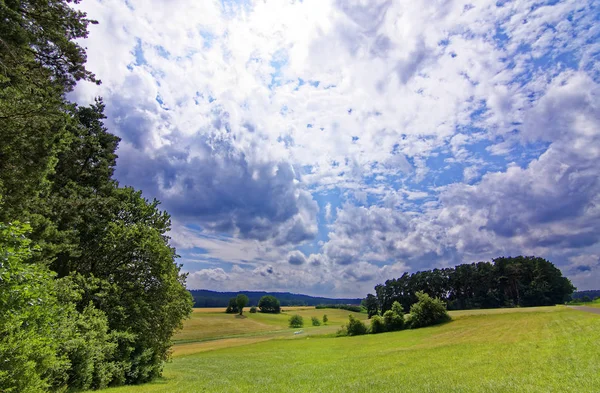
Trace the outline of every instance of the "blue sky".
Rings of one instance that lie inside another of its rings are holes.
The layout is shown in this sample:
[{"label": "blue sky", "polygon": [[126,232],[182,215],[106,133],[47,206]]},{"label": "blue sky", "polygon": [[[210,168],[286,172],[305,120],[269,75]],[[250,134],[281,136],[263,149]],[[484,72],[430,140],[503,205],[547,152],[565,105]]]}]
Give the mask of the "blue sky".
[{"label": "blue sky", "polygon": [[383,1],[221,1],[87,0],[80,6],[97,21],[86,41],[89,68],[102,79],[103,85],[79,84],[73,97],[83,105],[101,94],[107,104],[107,127],[121,137],[116,175],[121,183],[141,189],[148,198],[158,198],[173,217],[172,243],[177,247],[190,287],[218,290],[281,290],[327,296],[365,296],[376,284],[408,272],[511,255],[537,255],[551,260],[581,289],[600,288],[600,5],[593,1],[455,1],[419,3]]}]

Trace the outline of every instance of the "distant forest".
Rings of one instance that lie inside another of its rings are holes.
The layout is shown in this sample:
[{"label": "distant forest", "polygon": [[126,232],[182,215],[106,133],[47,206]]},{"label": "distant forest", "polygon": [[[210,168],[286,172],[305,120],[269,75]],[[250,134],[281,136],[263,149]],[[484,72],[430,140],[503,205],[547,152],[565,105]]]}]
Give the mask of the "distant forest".
[{"label": "distant forest", "polygon": [[562,272],[550,262],[542,258],[530,256],[496,258],[491,262],[483,262],[459,265],[453,268],[436,269],[416,272],[412,274],[406,273],[399,278],[389,280],[375,287],[376,295],[369,294],[364,302],[371,316],[391,309],[393,302],[399,301],[406,313],[417,300],[416,292],[422,291],[447,303],[448,310],[465,309],[540,306],[560,304],[570,300],[575,288],[567,277],[563,277]]},{"label": "distant forest", "polygon": [[583,291],[577,291],[572,294],[572,298],[575,300],[584,298],[586,296],[590,298],[590,299],[594,299],[600,297],[600,290],[587,290]]},{"label": "distant forest", "polygon": [[256,306],[259,300],[262,296],[271,295],[276,297],[280,302],[281,306],[315,306],[321,304],[347,304],[358,305],[362,302],[360,298],[351,298],[341,299],[318,297],[314,297],[306,295],[283,292],[248,291],[232,292],[219,292],[207,290],[189,290],[194,300],[194,307],[227,307],[230,299],[235,297],[241,293],[247,295],[249,299],[249,306]]}]

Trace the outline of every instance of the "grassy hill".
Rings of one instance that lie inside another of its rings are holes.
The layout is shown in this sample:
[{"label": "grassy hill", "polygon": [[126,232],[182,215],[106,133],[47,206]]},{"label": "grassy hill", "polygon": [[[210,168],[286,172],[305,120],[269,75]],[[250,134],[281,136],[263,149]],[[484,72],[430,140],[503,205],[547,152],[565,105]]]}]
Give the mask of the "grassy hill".
[{"label": "grassy hill", "polygon": [[314,314],[322,316],[322,311],[308,308],[293,309],[277,316],[254,314],[242,319],[208,310],[197,310],[176,339],[174,360],[165,367],[164,378],[151,384],[108,389],[103,393],[252,392],[398,392],[600,392],[600,316],[559,306],[551,307],[461,311],[452,313],[453,321],[441,326],[368,336],[335,338],[332,334],[349,313],[342,310],[326,310],[332,323],[324,327],[306,327],[301,335],[293,335],[295,329],[285,328],[290,313],[302,313],[309,325],[308,317]]}]

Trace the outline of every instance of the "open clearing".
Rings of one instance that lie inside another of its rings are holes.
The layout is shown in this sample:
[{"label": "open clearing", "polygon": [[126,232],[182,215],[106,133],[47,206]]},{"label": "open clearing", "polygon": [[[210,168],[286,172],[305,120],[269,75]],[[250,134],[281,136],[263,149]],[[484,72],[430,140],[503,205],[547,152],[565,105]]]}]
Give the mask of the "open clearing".
[{"label": "open clearing", "polygon": [[[248,314],[248,318],[240,319],[223,313],[198,310],[176,339],[175,356],[172,362],[166,365],[163,378],[151,384],[110,389],[104,393],[173,392],[376,392],[600,392],[600,315],[570,309],[564,306],[451,312],[454,320],[441,326],[374,335],[336,338],[331,335],[347,317],[348,312],[343,310],[316,310],[311,308],[292,311],[304,315],[305,325],[310,325],[310,316],[327,314],[331,322],[325,327],[305,327],[303,335],[293,335],[294,329],[286,328],[290,313],[278,315]],[[239,324],[251,329],[244,331]]]}]

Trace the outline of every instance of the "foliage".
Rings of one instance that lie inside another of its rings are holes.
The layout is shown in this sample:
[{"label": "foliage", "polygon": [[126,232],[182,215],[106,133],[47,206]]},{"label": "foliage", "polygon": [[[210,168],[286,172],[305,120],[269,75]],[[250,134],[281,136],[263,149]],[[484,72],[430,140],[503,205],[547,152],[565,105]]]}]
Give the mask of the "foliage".
[{"label": "foliage", "polygon": [[81,313],[76,310],[76,303],[81,297],[70,277],[55,281],[55,274],[43,265],[27,263],[32,251],[31,241],[24,236],[29,230],[29,226],[16,223],[8,226],[0,226],[0,314],[4,316],[0,321],[0,359],[5,359],[0,365],[0,392],[36,392],[51,389],[56,392],[65,388],[88,390],[106,387],[122,372],[115,358],[117,340],[130,338],[125,334],[120,335],[108,332],[108,321],[106,315],[91,304],[87,305]]},{"label": "foliage", "polygon": [[261,297],[258,303],[258,307],[259,307],[261,312],[266,313],[280,313],[281,309],[279,300],[275,297],[271,295],[266,295]]},{"label": "foliage", "polygon": [[356,318],[351,314],[349,316],[349,321],[346,327],[347,334],[350,336],[363,335],[367,333],[367,328],[365,324],[360,320]]},{"label": "foliage", "polygon": [[53,275],[45,266],[28,264],[23,262],[31,256],[31,242],[25,236],[29,229],[26,225],[15,224],[7,226],[0,226],[0,316],[0,368],[0,391],[9,393],[36,392],[45,390],[53,383],[52,376],[63,372],[69,366],[57,355],[58,343],[55,336],[57,324],[61,319],[53,281]]},{"label": "foliage", "polygon": [[312,323],[312,326],[320,326],[321,324],[321,322],[319,318],[315,316],[314,315],[311,319]]},{"label": "foliage", "polygon": [[[139,191],[120,187],[112,178],[119,138],[109,133],[103,124],[104,103],[99,99],[90,107],[79,107],[66,101],[64,97],[79,80],[96,81],[95,76],[85,69],[85,51],[76,41],[87,36],[88,21],[85,14],[72,8],[69,0],[14,0],[0,3],[0,65],[0,222],[29,221],[32,229],[30,239],[39,251],[25,256],[29,264],[14,264],[24,281],[10,283],[34,291],[44,286],[47,291],[30,302],[11,303],[11,315],[18,319],[10,322],[10,326],[31,327],[31,338],[26,328],[20,336],[9,332],[1,338],[21,347],[23,365],[6,362],[0,367],[10,367],[4,375],[33,373],[27,377],[41,391],[46,385],[54,390],[99,388],[111,384],[144,382],[159,375],[169,352],[171,336],[191,310],[191,297],[185,289],[185,275],[181,275],[174,248],[169,246],[170,216],[158,209],[159,202],[145,200]],[[28,361],[28,347],[24,340],[39,348],[37,361]],[[38,300],[46,307],[42,313],[34,306]],[[52,327],[51,334],[46,334],[43,326]]]},{"label": "foliage", "polygon": [[370,318],[375,315],[379,314],[379,305],[377,299],[377,297],[371,294],[368,294],[366,298],[361,302],[361,305],[366,308],[368,314],[368,318]]},{"label": "foliage", "polygon": [[303,327],[304,323],[303,321],[303,317],[297,314],[295,314],[291,316],[289,320],[289,327],[294,328],[298,328]]},{"label": "foliage", "polygon": [[406,273],[399,278],[389,280],[375,287],[378,304],[382,313],[390,309],[396,300],[401,304],[404,312],[408,312],[412,304],[417,302],[416,292],[422,291],[447,303],[449,309],[492,308],[518,306],[536,306],[562,304],[566,301],[574,289],[570,281],[550,262],[542,258],[518,256],[520,257],[497,258],[491,262],[483,262],[459,265],[453,268],[437,269],[417,272],[412,274]]},{"label": "foliage", "polygon": [[323,324],[326,324],[328,322],[328,318],[327,314],[324,314],[322,320],[323,320]]},{"label": "foliage", "polygon": [[228,313],[233,313],[237,314],[239,311],[237,304],[236,297],[234,297],[229,299],[229,303],[227,307],[225,312]]},{"label": "foliage", "polygon": [[398,302],[394,302],[391,310],[387,310],[384,314],[383,317],[386,327],[387,331],[395,331],[403,329],[405,324],[404,318],[404,314],[401,306]]},{"label": "foliage", "polygon": [[360,306],[344,304],[320,304],[314,307],[317,309],[324,309],[328,308],[337,309],[341,309],[349,311],[358,312],[362,312],[363,308]]},{"label": "foliage", "polygon": [[236,298],[236,304],[239,311],[239,315],[242,315],[243,313],[243,308],[248,305],[249,300],[247,296],[243,294],[238,294]]},{"label": "foliage", "polygon": [[410,319],[410,328],[417,328],[429,326],[449,321],[450,317],[446,309],[446,305],[439,299],[431,298],[428,294],[418,291],[416,295],[418,299],[417,303],[412,305],[410,311],[411,316]]},{"label": "foliage", "polygon": [[252,306],[249,311],[251,312],[249,313],[257,313],[257,308],[256,306]]},{"label": "foliage", "polygon": [[[382,333],[386,331],[387,331],[386,324],[386,323],[382,317],[378,315],[374,315],[371,319],[371,323],[369,329],[369,333],[374,334]],[[392,310],[388,310],[389,313]]]}]

